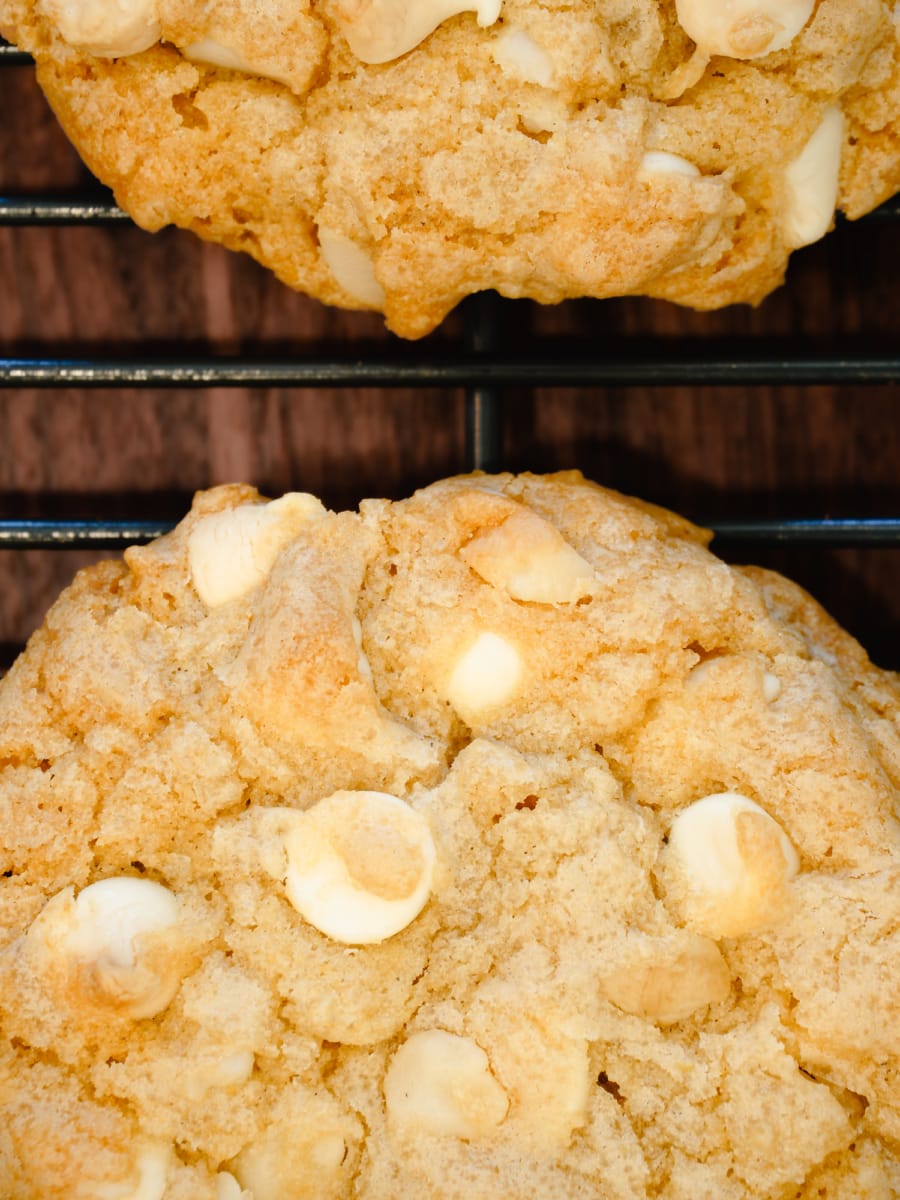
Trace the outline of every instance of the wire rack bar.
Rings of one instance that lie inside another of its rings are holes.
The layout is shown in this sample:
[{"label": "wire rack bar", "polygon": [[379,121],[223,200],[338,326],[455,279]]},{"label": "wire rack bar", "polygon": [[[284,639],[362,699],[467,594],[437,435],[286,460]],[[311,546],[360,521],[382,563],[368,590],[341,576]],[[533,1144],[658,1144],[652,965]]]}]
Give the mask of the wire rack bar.
[{"label": "wire rack bar", "polygon": [[[77,193],[0,195],[0,225],[60,225],[129,223],[130,219],[116,204],[108,192],[93,187],[90,191]],[[859,219],[865,222],[900,221],[900,194]],[[0,45],[0,66],[31,61],[28,56],[12,47]],[[837,217],[839,225],[853,225],[840,212]]]},{"label": "wire rack bar", "polygon": [[[900,547],[900,517],[890,518],[757,519],[700,521],[714,532],[717,543],[760,543],[841,547]],[[161,520],[131,521],[99,520],[0,520],[0,549],[121,549],[134,544],[144,544],[171,531],[174,523]]]},{"label": "wire rack bar", "polygon": [[117,206],[109,194],[98,192],[92,196],[82,194],[77,196],[0,196],[0,226],[56,226],[131,224],[131,218]]},{"label": "wire rack bar", "polygon": [[30,64],[32,61],[31,56],[25,52],[21,51],[16,47],[0,39],[0,66],[8,66]]},{"label": "wire rack bar", "polygon": [[0,388],[77,388],[126,387],[171,388],[240,387],[252,388],[293,387],[453,388],[610,386],[884,384],[900,382],[900,355],[895,351],[804,350],[802,346],[768,348],[763,344],[740,349],[715,343],[678,341],[677,346],[630,340],[618,343],[625,353],[587,357],[580,343],[581,358],[571,346],[544,342],[541,357],[499,355],[489,358],[472,354],[417,359],[408,355],[367,359],[252,359],[240,358],[144,359],[0,358]]}]

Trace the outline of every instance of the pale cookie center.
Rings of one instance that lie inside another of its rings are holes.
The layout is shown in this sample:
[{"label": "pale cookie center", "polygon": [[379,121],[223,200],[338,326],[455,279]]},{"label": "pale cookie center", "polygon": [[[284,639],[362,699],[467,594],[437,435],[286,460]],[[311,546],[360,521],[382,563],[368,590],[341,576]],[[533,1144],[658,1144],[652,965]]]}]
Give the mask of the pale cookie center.
[{"label": "pale cookie center", "polygon": [[430,895],[435,859],[434,843],[426,820],[399,798],[384,793],[341,791],[297,815],[285,837],[288,864],[285,879],[288,898],[305,919],[328,937],[346,944],[375,944],[401,931],[418,916]]},{"label": "pale cookie center", "polygon": [[437,1030],[414,1032],[394,1055],[385,1078],[384,1091],[388,1118],[400,1128],[409,1132],[420,1131],[433,1135],[472,1138],[489,1134],[505,1119],[509,1103],[505,1091],[491,1073],[488,1056],[472,1039]]},{"label": "pale cookie center", "polygon": [[796,159],[786,168],[785,175],[786,203],[782,223],[785,239],[789,247],[798,248],[816,241],[825,235],[831,225],[837,203],[841,158],[844,136],[844,117],[840,107],[834,104],[826,110],[820,123]]},{"label": "pale cookie center", "polygon": [[814,7],[814,0],[675,0],[678,23],[702,51],[709,55],[721,55],[741,59],[751,59],[786,48],[807,24]]},{"label": "pale cookie center", "polygon": [[565,539],[555,527],[532,511],[523,508],[522,512],[512,514],[500,525],[479,533],[460,549],[459,556],[486,582],[507,592],[512,598],[520,601],[544,603],[573,603],[590,596],[596,585],[595,570]]},{"label": "pale cookie center", "polygon": [[699,800],[675,817],[662,861],[664,876],[674,901],[692,927],[713,937],[737,936],[764,926],[772,920],[787,884],[800,869],[797,853],[781,826],[756,803],[737,793],[718,793]]},{"label": "pale cookie center", "polygon": [[322,518],[326,510],[315,497],[301,493],[290,493],[267,504],[247,504],[213,514],[198,521],[188,538],[188,565],[195,588],[207,607],[213,608],[238,598],[263,582],[267,577],[280,551],[293,540],[307,523]]},{"label": "pale cookie center", "polygon": [[384,63],[400,57],[419,44],[444,21],[460,13],[475,12],[479,26],[485,27],[493,24],[499,17],[501,0],[341,0],[338,10],[339,22],[343,33],[354,55],[363,62],[371,64]]}]

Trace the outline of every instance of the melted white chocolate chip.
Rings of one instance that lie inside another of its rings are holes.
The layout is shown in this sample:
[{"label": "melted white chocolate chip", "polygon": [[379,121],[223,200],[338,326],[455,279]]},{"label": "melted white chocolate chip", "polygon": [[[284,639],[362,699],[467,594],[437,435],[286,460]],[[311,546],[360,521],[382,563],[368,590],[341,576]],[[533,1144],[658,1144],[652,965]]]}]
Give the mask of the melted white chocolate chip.
[{"label": "melted white chocolate chip", "polygon": [[288,897],[301,916],[329,938],[348,945],[376,944],[398,933],[416,919],[430,896],[436,853],[427,820],[399,798],[385,793],[365,791],[338,791],[296,816],[284,838],[288,861],[285,882]]},{"label": "melted white chocolate chip", "polygon": [[807,23],[812,13],[815,0],[676,0],[677,21],[699,49],[708,55],[721,55],[741,59],[752,59],[786,48]]},{"label": "melted white chocolate chip", "polygon": [[346,1156],[346,1142],[338,1132],[326,1130],[318,1133],[313,1129],[296,1130],[282,1126],[268,1130],[241,1152],[233,1166],[241,1185],[256,1200],[326,1200],[346,1193],[340,1185],[341,1168]]},{"label": "melted white chocolate chip", "polygon": [[738,793],[713,794],[697,801],[678,815],[672,825],[667,846],[661,860],[668,894],[689,926],[714,938],[732,937],[750,933],[773,922],[784,905],[786,886],[799,870],[798,854],[779,824],[756,803]]},{"label": "melted white chocolate chip", "polygon": [[243,1190],[237,1180],[231,1173],[219,1171],[215,1178],[215,1200],[241,1200]]},{"label": "melted white chocolate chip", "polygon": [[41,8],[66,42],[99,57],[118,57],[136,54],[156,44],[162,34],[157,15],[156,0],[41,0]]},{"label": "melted white chocolate chip", "polygon": [[326,510],[315,497],[302,493],[288,493],[277,500],[261,504],[245,504],[204,517],[193,527],[188,542],[188,565],[195,588],[207,607],[216,607],[241,596],[264,581],[283,547],[293,539],[304,525],[325,515]]},{"label": "melted white chocolate chip", "polygon": [[90,1200],[162,1200],[166,1190],[166,1181],[172,1156],[171,1146],[158,1143],[145,1143],[137,1150],[135,1173],[136,1177],[127,1181],[95,1185],[91,1188]]},{"label": "melted white chocolate chip", "polygon": [[554,71],[552,59],[545,49],[541,46],[524,30],[507,27],[497,37],[491,49],[492,57],[504,73],[518,79],[544,87],[549,87],[553,83]]},{"label": "melted white chocolate chip", "polygon": [[191,1101],[200,1102],[208,1092],[220,1089],[226,1090],[238,1087],[250,1077],[254,1064],[254,1054],[249,1051],[237,1051],[217,1059],[195,1063],[188,1069],[184,1081],[184,1093]]},{"label": "melted white chocolate chip", "polygon": [[84,985],[99,1000],[135,1019],[152,1017],[167,1007],[181,983],[181,972],[174,959],[155,954],[151,967],[142,956],[142,939],[173,933],[181,921],[178,901],[172,892],[158,883],[135,877],[112,877],[87,886],[75,898],[70,887],[50,900],[28,933],[53,958],[65,960],[78,973]]},{"label": "melted white chocolate chip", "polygon": [[467,1139],[490,1134],[505,1118],[509,1103],[505,1091],[491,1073],[487,1055],[473,1040],[440,1030],[415,1031],[395,1053],[385,1077],[384,1090],[388,1119],[402,1129]]},{"label": "melted white chocolate chip", "polygon": [[523,674],[522,659],[517,649],[506,639],[492,632],[482,632],[456,662],[451,673],[446,693],[449,701],[464,720],[474,720],[489,709],[501,706],[510,700],[518,690]]},{"label": "melted white chocolate chip", "polygon": [[354,55],[364,63],[373,64],[384,63],[400,57],[418,45],[444,21],[461,13],[474,12],[481,27],[491,26],[499,17],[501,0],[340,0],[338,12],[341,29]]},{"label": "melted white chocolate chip", "polygon": [[591,595],[596,583],[594,568],[581,557],[552,524],[524,507],[521,512],[512,514],[500,525],[479,533],[460,549],[459,556],[486,582],[505,591],[515,600],[540,603],[573,603]]},{"label": "melted white chocolate chip", "polygon": [[826,109],[820,123],[798,156],[786,169],[785,176],[787,203],[782,222],[785,239],[789,247],[796,248],[815,242],[825,235],[832,223],[837,202],[841,156],[844,134],[844,118],[840,106],[833,105]]}]

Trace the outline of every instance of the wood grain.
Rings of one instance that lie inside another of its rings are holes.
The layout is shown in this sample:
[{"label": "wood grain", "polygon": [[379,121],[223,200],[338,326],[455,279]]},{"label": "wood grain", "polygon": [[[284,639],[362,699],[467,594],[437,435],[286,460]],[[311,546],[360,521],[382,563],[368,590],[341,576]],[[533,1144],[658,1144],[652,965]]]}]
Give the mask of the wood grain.
[{"label": "wood grain", "polygon": [[[351,506],[368,493],[393,496],[464,467],[464,409],[459,390],[221,389],[200,390],[25,390],[0,392],[0,515],[179,516],[194,489],[243,478],[272,493],[295,487],[320,493],[332,506]],[[504,395],[506,466],[534,471],[576,466],[600,481],[693,515],[900,515],[900,428],[897,389],[886,386],[511,389]],[[0,347],[5,354],[66,351],[163,354],[186,349],[304,354],[328,345],[354,357],[394,341],[374,315],[337,313],[287,291],[249,260],[169,229],[153,237],[125,224],[108,228],[0,228]],[[544,309],[523,302],[504,306],[502,335],[510,349],[546,335],[569,335],[604,344],[635,334],[680,337],[890,338],[900,347],[897,225],[863,221],[794,256],[788,284],[760,306],[703,315],[644,300],[575,303]],[[900,550],[754,550],[751,557],[782,569],[808,586],[883,664],[900,668]],[[14,115],[0,124],[0,192],[75,189],[86,177],[25,67],[0,69],[0,112]],[[20,644],[63,584],[90,556],[75,552],[1,551],[0,556],[0,643]],[[419,349],[437,351],[461,332],[455,315]]]}]

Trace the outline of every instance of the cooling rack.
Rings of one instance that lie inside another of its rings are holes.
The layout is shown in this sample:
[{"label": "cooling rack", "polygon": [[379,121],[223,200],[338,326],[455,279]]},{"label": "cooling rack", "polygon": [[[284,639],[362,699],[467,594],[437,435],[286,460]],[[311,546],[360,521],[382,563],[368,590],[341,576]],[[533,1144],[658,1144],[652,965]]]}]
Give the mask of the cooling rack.
[{"label": "cooling rack", "polygon": [[[271,356],[258,352],[234,354],[187,351],[183,354],[133,353],[126,356],[83,354],[76,345],[54,355],[10,353],[0,359],[0,389],[331,388],[464,389],[465,443],[460,469],[492,469],[504,465],[504,436],[510,418],[504,395],[542,387],[604,389],[767,386],[771,387],[896,385],[900,380],[900,345],[896,339],[852,337],[843,341],[764,336],[662,339],[636,335],[609,340],[552,336],[525,340],[507,335],[503,299],[483,293],[462,305],[458,342],[432,343],[424,349],[395,340],[375,345],[315,348]],[[900,514],[886,510],[873,515],[725,518],[713,513],[691,514],[714,530],[717,548],[749,544],[759,547],[878,547],[895,556],[900,552]],[[107,518],[0,520],[0,549],[117,549],[161,535],[172,523],[149,512],[145,519],[124,521]],[[129,219],[97,184],[73,192],[0,195],[0,226],[129,226]],[[865,223],[886,223],[900,230],[900,196],[864,219]],[[29,57],[0,41],[0,68],[28,64]]]}]

